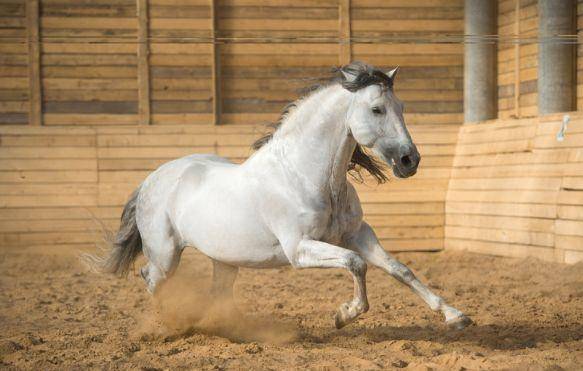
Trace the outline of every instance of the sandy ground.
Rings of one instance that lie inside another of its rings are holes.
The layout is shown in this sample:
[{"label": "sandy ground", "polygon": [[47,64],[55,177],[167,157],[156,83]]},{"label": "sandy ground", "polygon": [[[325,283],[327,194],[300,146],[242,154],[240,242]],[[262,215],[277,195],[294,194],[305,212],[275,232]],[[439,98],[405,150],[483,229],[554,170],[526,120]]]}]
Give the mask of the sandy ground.
[{"label": "sandy ground", "polygon": [[150,297],[140,277],[134,273],[127,279],[117,279],[88,272],[73,253],[2,250],[0,254],[0,368],[15,369],[221,369],[397,369],[538,369],[542,370],[583,369],[583,264],[568,266],[541,262],[534,259],[509,259],[450,252],[431,254],[410,253],[398,255],[400,260],[410,265],[434,290],[474,319],[477,325],[460,332],[446,329],[439,315],[432,312],[417,297],[378,269],[369,269],[368,280],[371,310],[355,323],[336,331],[332,318],[335,308],[350,297],[352,288],[351,278],[342,270],[242,270],[236,285],[236,301],[242,314],[226,311],[210,303],[206,294],[210,280],[211,264],[206,258],[192,251],[185,253],[178,273],[155,300]]}]

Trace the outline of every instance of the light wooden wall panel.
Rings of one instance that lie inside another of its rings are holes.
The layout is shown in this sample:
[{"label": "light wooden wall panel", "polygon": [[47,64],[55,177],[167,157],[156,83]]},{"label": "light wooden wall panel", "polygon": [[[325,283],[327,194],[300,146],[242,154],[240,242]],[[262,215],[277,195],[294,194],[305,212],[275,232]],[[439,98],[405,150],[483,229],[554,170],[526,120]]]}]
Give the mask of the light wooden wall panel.
[{"label": "light wooden wall panel", "polygon": [[[583,43],[578,43],[576,47],[576,95],[576,109],[579,111],[583,110]],[[577,0],[577,11],[576,26],[578,38],[580,41],[583,36],[583,0]]]},{"label": "light wooden wall panel", "polygon": [[221,92],[223,96],[223,124],[245,124],[275,121],[283,107],[301,95],[301,89],[319,82],[318,78],[327,74],[332,66],[338,65],[339,51],[338,44],[334,41],[339,35],[339,22],[338,1],[304,1],[292,6],[288,2],[218,1],[218,32],[220,37],[227,38],[233,41],[221,46],[220,54],[222,69]]},{"label": "light wooden wall panel", "polygon": [[211,88],[212,40],[211,0],[182,1],[149,0],[150,31],[150,60],[152,111],[152,124],[207,124],[212,122]]},{"label": "light wooden wall panel", "polygon": [[[538,8],[536,0],[504,0],[498,2],[498,32],[500,39],[498,46],[498,118],[506,118],[533,117],[537,115],[537,64],[538,50],[536,39],[538,32]],[[518,7],[518,15],[516,11]]]},{"label": "light wooden wall panel", "polygon": [[44,124],[49,125],[71,125],[137,123],[137,65],[136,48],[137,30],[136,5],[135,1],[121,0],[102,1],[93,3],[68,0],[64,1],[41,0],[42,79]]},{"label": "light wooden wall panel", "polygon": [[28,113],[29,109],[28,94],[29,87],[28,72],[28,51],[26,25],[26,11],[25,0],[14,1],[0,0],[0,124],[28,124]]},{"label": "light wooden wall panel", "polygon": [[446,202],[445,247],[506,256],[535,256],[548,260],[572,263],[583,260],[583,141],[583,114],[570,112],[571,119],[565,140],[560,142],[555,139],[562,123],[562,115],[555,115],[542,118],[495,120],[460,128]]}]

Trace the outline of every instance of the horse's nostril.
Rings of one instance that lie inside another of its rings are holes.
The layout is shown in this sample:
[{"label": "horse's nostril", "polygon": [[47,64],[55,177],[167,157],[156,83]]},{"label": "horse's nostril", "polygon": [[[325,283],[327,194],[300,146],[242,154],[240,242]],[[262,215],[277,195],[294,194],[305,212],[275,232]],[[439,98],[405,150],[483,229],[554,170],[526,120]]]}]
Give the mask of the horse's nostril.
[{"label": "horse's nostril", "polygon": [[412,164],[412,163],[411,159],[409,155],[406,155],[401,157],[401,164],[406,167],[410,167]]}]

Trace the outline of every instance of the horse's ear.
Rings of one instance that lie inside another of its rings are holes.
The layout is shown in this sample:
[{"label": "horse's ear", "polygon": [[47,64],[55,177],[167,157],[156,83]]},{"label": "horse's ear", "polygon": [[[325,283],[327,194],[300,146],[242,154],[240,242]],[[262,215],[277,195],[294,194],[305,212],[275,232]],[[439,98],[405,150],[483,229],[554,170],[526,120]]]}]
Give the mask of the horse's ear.
[{"label": "horse's ear", "polygon": [[349,82],[354,82],[358,76],[358,72],[351,68],[347,68],[347,66],[346,66],[342,68],[340,68],[340,71],[345,80]]},{"label": "horse's ear", "polygon": [[395,78],[399,69],[399,66],[398,66],[393,69],[387,72],[386,74],[392,81]]}]

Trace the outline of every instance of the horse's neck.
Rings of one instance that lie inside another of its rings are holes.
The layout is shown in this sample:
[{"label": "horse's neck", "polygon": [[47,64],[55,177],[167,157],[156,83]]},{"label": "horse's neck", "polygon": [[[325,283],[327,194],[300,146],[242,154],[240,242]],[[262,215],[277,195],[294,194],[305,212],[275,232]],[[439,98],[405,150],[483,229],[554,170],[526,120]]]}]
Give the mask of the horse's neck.
[{"label": "horse's neck", "polygon": [[331,192],[331,197],[338,198],[346,191],[346,171],[356,144],[355,140],[348,133],[346,123],[347,111],[350,105],[350,93],[339,86],[331,86],[320,91],[307,98],[286,119],[284,123],[273,139],[272,147],[279,156],[293,176],[298,178],[305,187],[312,188],[320,192],[324,190]]}]

